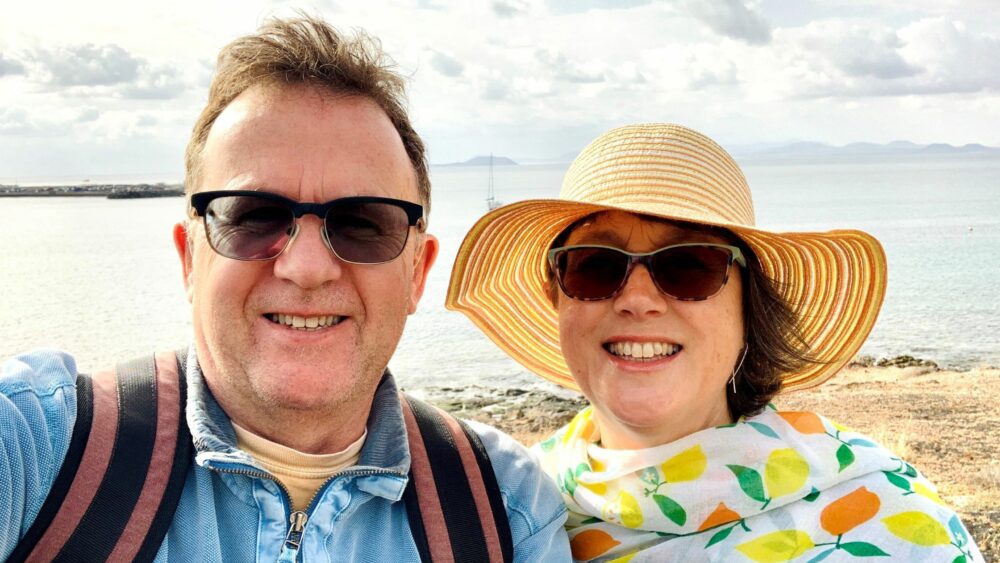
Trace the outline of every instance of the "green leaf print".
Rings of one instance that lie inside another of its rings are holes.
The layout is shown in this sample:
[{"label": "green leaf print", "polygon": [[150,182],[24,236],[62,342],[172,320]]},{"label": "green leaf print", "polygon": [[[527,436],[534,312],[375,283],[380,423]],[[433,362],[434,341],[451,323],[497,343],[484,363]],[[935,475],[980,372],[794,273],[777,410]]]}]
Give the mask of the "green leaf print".
[{"label": "green leaf print", "polygon": [[825,559],[835,552],[837,548],[831,548],[821,553],[815,557],[809,560],[807,563],[817,563]]},{"label": "green leaf print", "polygon": [[963,554],[964,555],[960,555],[953,560],[952,563],[967,563],[967,557]]},{"label": "green leaf print", "polygon": [[709,547],[726,539],[730,534],[736,526],[732,526],[722,530],[714,534],[705,547],[706,549]]},{"label": "green leaf print", "polygon": [[889,556],[889,554],[872,544],[864,542],[850,542],[848,543],[842,543],[839,547],[854,556],[859,557]]},{"label": "green leaf print", "polygon": [[848,444],[853,446],[872,447],[877,447],[877,444],[868,440],[863,439],[859,438],[855,438],[848,441]]},{"label": "green leaf print", "polygon": [[656,494],[651,496],[660,510],[665,516],[679,526],[683,526],[686,521],[686,512],[681,505],[672,499],[664,495]]},{"label": "green leaf print", "polygon": [[912,492],[912,487],[909,480],[895,473],[891,472],[883,471],[888,481],[893,485],[903,490],[908,492]]},{"label": "green leaf print", "polygon": [[543,452],[550,452],[554,447],[556,443],[556,438],[554,436],[540,443],[539,445]]},{"label": "green leaf print", "polygon": [[760,473],[748,467],[737,465],[726,465],[737,477],[741,490],[751,498],[760,502],[766,502],[766,497],[763,482]]},{"label": "green leaf print", "polygon": [[840,466],[838,472],[842,471],[849,466],[855,461],[855,455],[849,445],[843,444],[837,449],[836,456]]},{"label": "green leaf print", "polygon": [[814,502],[820,495],[820,491],[813,486],[811,492],[802,499],[808,502]]},{"label": "green leaf print", "polygon": [[574,475],[571,469],[567,469],[565,473],[564,481],[562,487],[569,495],[573,496],[577,487],[577,483]]},{"label": "green leaf print", "polygon": [[917,470],[911,464],[904,462],[905,468],[904,475],[915,478],[918,474]]},{"label": "green leaf print", "polygon": [[780,439],[776,432],[766,425],[758,422],[751,422],[746,423],[757,431],[762,434],[771,438]]}]

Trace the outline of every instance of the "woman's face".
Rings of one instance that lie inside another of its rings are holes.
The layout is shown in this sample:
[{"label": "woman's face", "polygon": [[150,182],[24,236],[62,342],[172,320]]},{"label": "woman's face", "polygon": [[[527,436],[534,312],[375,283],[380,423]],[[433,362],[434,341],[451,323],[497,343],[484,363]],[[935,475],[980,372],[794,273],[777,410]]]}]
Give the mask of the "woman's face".
[{"label": "woman's face", "polygon": [[[616,449],[635,449],[663,444],[699,430],[730,422],[724,390],[742,351],[744,340],[742,313],[742,274],[738,265],[732,265],[727,283],[717,295],[703,301],[680,301],[661,293],[653,283],[645,266],[637,263],[623,289],[613,298],[596,301],[572,300],[559,290],[557,300],[562,352],[580,388],[594,407],[603,446]],[[697,242],[728,243],[722,238],[703,232],[614,210],[598,214],[572,231],[564,245],[599,244],[634,252],[648,252],[673,244]],[[678,352],[640,360],[619,353],[622,343],[671,345]]]}]

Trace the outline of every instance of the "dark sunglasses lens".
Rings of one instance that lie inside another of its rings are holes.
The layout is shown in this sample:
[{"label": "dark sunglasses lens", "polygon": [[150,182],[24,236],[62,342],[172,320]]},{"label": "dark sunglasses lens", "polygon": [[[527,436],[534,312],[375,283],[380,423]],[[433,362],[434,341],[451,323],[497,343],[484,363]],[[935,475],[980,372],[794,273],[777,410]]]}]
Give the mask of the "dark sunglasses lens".
[{"label": "dark sunglasses lens", "polygon": [[407,241],[409,230],[408,216],[403,208],[389,203],[369,202],[345,202],[330,209],[326,218],[327,235],[332,248],[340,258],[349,262],[375,264],[389,261],[399,256]]},{"label": "dark sunglasses lens", "polygon": [[716,294],[725,283],[731,258],[730,252],[723,248],[707,246],[686,246],[666,250],[652,256],[651,263],[654,280],[662,291],[673,297],[684,300],[696,300],[708,298]]},{"label": "dark sunglasses lens", "polygon": [[602,299],[612,296],[621,286],[626,276],[630,260],[628,256],[615,250],[598,248],[573,248],[558,254],[557,264],[561,285],[565,293],[570,297],[578,299]]},{"label": "dark sunglasses lens", "polygon": [[273,258],[279,254],[287,243],[294,223],[294,217],[290,209],[268,200],[251,196],[224,196],[212,200],[207,207],[205,215],[205,224],[209,242],[218,253],[230,258],[242,260],[261,260]]}]

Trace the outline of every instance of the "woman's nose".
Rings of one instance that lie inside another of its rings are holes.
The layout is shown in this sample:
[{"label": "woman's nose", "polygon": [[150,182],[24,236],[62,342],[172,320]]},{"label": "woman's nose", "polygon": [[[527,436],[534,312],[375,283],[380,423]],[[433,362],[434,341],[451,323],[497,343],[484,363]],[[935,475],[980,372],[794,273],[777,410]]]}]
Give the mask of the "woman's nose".
[{"label": "woman's nose", "polygon": [[614,303],[615,311],[623,314],[646,315],[658,315],[666,311],[668,297],[660,291],[653,281],[649,271],[644,264],[636,264],[627,278],[624,286],[615,298]]}]

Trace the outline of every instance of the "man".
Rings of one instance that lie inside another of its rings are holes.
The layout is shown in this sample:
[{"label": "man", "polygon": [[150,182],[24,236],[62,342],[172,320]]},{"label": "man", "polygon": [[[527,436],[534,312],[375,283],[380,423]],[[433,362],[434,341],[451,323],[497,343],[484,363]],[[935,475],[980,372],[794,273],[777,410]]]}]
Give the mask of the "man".
[{"label": "man", "polygon": [[[385,368],[400,338],[407,315],[415,311],[439,245],[424,229],[429,201],[429,181],[423,146],[403,108],[403,82],[388,66],[375,41],[363,35],[347,39],[319,20],[270,21],[255,34],[237,40],[222,50],[207,104],[195,127],[186,155],[186,188],[192,200],[191,218],[175,227],[174,238],[193,315],[194,344],[187,358],[187,419],[196,450],[171,524],[157,553],[157,560],[213,561],[416,561],[418,553],[403,498],[410,458],[398,392]],[[0,439],[8,459],[0,467],[0,560],[7,557],[36,517],[66,454],[76,412],[75,363],[62,353],[36,352],[6,362],[0,382]],[[514,440],[487,427],[476,425],[502,491],[517,561],[565,560],[570,557],[563,525],[565,510],[557,492]]]}]

